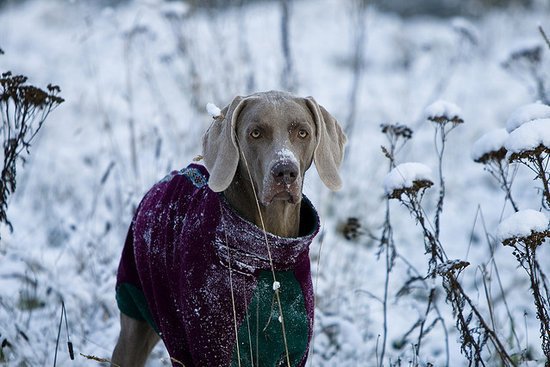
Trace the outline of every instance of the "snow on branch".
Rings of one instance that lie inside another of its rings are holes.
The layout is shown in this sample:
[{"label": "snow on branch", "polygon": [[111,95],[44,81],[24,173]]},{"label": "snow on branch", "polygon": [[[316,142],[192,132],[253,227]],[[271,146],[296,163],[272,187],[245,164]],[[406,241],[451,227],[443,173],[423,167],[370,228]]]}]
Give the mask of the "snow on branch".
[{"label": "snow on branch", "polygon": [[523,124],[510,133],[504,145],[507,150],[511,160],[520,159],[531,155],[537,151],[550,151],[550,119],[537,119]]},{"label": "snow on branch", "polygon": [[538,119],[550,118],[550,106],[544,104],[539,102],[539,103],[528,104],[520,107],[515,110],[508,119],[506,123],[506,129],[510,133],[525,123]]},{"label": "snow on branch", "polygon": [[512,241],[523,238],[527,238],[533,235],[541,234],[547,231],[549,222],[548,217],[544,213],[529,209],[516,212],[502,221],[497,228],[496,238],[507,245],[509,241]]},{"label": "snow on branch", "polygon": [[456,104],[442,100],[439,100],[426,107],[425,111],[425,115],[426,119],[436,123],[440,123],[449,121],[455,123],[464,123],[460,116],[462,111]]},{"label": "snow on branch", "polygon": [[431,170],[429,167],[423,164],[415,162],[410,162],[398,165],[387,174],[384,180],[384,187],[385,193],[391,197],[399,197],[403,191],[418,191],[419,189],[429,187],[433,185],[433,180]]},{"label": "snow on branch", "polygon": [[471,156],[474,161],[480,163],[485,163],[491,160],[502,160],[506,155],[507,150],[504,146],[505,142],[509,135],[506,129],[495,129],[481,136],[473,145],[471,153]]}]

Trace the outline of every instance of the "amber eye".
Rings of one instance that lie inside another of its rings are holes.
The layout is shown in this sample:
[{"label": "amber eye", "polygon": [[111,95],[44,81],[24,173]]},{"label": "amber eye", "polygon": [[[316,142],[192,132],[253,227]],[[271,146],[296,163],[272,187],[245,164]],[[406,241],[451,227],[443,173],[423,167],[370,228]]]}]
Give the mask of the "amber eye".
[{"label": "amber eye", "polygon": [[260,131],[257,129],[255,129],[250,132],[250,136],[255,139],[258,139],[261,135]]},{"label": "amber eye", "polygon": [[301,139],[305,139],[308,135],[308,132],[305,130],[299,130],[298,135]]}]

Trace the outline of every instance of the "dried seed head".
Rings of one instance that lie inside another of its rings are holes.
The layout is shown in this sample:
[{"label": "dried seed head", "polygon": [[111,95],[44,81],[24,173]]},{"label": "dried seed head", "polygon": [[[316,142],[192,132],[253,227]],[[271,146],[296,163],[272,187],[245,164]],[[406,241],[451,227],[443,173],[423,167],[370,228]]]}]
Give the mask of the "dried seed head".
[{"label": "dried seed head", "polygon": [[433,182],[429,180],[414,180],[412,186],[405,188],[394,189],[388,196],[391,199],[400,199],[403,194],[411,194],[416,195],[422,191],[432,186]]},{"label": "dried seed head", "polygon": [[501,161],[506,157],[507,151],[504,147],[496,151],[491,151],[483,155],[477,159],[474,159],[475,162],[485,164],[493,162],[497,162]]},{"label": "dried seed head", "polygon": [[508,137],[508,132],[504,129],[496,129],[485,134],[474,143],[472,149],[471,157],[476,162],[485,164],[493,162],[498,162],[506,158],[507,150],[504,146],[505,142]]},{"label": "dried seed head", "polygon": [[549,230],[541,232],[532,232],[531,235],[522,237],[514,237],[505,239],[501,242],[505,246],[513,246],[517,244],[523,244],[531,248],[535,248],[541,245],[548,238],[550,238],[550,231]]},{"label": "dried seed head", "polygon": [[550,152],[550,119],[546,118],[547,119],[538,119],[523,124],[511,132],[505,142],[505,147],[508,151],[510,161],[517,161],[522,159],[537,158],[540,154]]},{"label": "dried seed head", "polygon": [[354,217],[349,217],[345,223],[341,224],[340,228],[339,228],[341,233],[342,233],[347,240],[353,240],[357,238],[361,235],[361,225],[358,218]]},{"label": "dried seed head", "polygon": [[539,146],[533,149],[524,150],[516,153],[510,153],[509,156],[509,161],[512,162],[517,162],[522,160],[525,159],[529,160],[530,159],[534,159],[544,153],[550,153],[550,148],[547,147],[543,145],[539,145]]},{"label": "dried seed head", "polygon": [[440,100],[433,103],[426,108],[425,113],[426,119],[432,122],[439,124],[445,124],[450,122],[456,125],[465,122],[460,116],[462,110],[456,105],[446,101]]},{"label": "dried seed head", "polygon": [[550,237],[550,232],[548,229],[548,224],[549,222],[546,214],[531,209],[527,209],[516,212],[501,222],[498,227],[496,237],[506,246],[514,246],[515,244],[522,243],[528,246],[534,247],[538,246],[544,242],[546,238]]},{"label": "dried seed head", "polygon": [[411,139],[413,134],[413,131],[408,126],[401,124],[398,123],[394,124],[382,124],[380,125],[382,133],[399,138],[400,137],[406,140]]},{"label": "dried seed head", "polygon": [[430,167],[423,164],[415,162],[409,162],[400,164],[390,171],[386,176],[384,180],[384,189],[389,198],[394,198],[399,199],[403,193],[415,194],[433,185],[433,181]]},{"label": "dried seed head", "polygon": [[439,274],[443,276],[446,275],[450,275],[455,273],[460,272],[468,266],[470,265],[470,263],[466,261],[458,260],[460,259],[457,259],[453,260],[449,260],[437,266],[436,271]]}]

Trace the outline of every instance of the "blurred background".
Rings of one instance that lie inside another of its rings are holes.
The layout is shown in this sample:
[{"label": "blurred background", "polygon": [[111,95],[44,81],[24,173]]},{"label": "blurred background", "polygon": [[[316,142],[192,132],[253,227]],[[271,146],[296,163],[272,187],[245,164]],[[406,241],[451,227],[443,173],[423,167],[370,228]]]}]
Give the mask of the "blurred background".
[{"label": "blurred background", "polygon": [[[513,211],[494,179],[469,157],[473,142],[487,131],[504,127],[509,114],[526,103],[549,101],[549,49],[537,27],[550,31],[550,3],[545,0],[233,0],[123,0],[0,0],[0,71],[27,75],[31,84],[44,88],[48,83],[58,84],[65,102],[51,113],[17,172],[17,188],[9,202],[8,216],[14,229],[0,228],[0,366],[53,366],[61,303],[64,299],[76,361],[71,361],[66,350],[66,330],[62,330],[57,366],[94,366],[102,363],[79,354],[109,359],[119,331],[114,285],[120,253],[134,209],[150,186],[172,170],[183,168],[201,153],[200,140],[210,123],[205,107],[210,101],[223,108],[236,95],[281,88],[302,96],[313,96],[343,125],[349,140],[342,171],[344,190],[332,195],[322,184],[312,166],[303,189],[318,209],[324,229],[310,249],[317,298],[315,333],[309,366],[463,366],[469,361],[462,355],[454,317],[441,288],[435,294],[436,310],[425,316],[430,285],[410,280],[426,275],[427,263],[422,235],[410,214],[398,203],[390,202],[396,253],[390,272],[380,237],[387,207],[382,183],[390,165],[379,147],[387,143],[379,125],[401,123],[413,130],[413,139],[396,155],[399,162],[419,161],[437,170],[433,128],[425,119],[424,108],[440,98],[459,105],[464,123],[450,134],[443,160],[447,191],[441,222],[441,240],[449,256],[471,262],[460,281],[501,336],[520,365],[544,366],[539,337],[539,326],[530,297],[528,280],[509,249],[494,243],[496,225]],[[532,172],[517,167],[512,192],[522,208],[542,207]],[[151,356],[149,366],[171,365],[160,344]],[[426,215],[433,215],[438,190],[434,189],[424,199]],[[549,249],[540,248],[541,266],[550,272]],[[484,352],[487,367],[500,365],[489,346]],[[419,324],[430,328],[418,346]]]}]

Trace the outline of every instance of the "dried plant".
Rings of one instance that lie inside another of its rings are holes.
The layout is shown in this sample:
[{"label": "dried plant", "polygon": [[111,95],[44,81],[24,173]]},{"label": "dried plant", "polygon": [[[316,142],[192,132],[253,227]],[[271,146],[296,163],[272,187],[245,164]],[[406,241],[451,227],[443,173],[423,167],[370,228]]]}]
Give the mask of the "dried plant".
[{"label": "dried plant", "polygon": [[0,82],[0,111],[1,119],[0,134],[2,135],[3,163],[0,180],[0,222],[8,225],[11,230],[11,225],[7,217],[8,198],[16,190],[16,176],[17,160],[25,162],[25,158],[30,152],[31,144],[50,112],[64,101],[59,95],[60,87],[49,84],[46,91],[27,84],[27,77],[22,75],[14,75],[10,72],[1,73]]},{"label": "dried plant", "polygon": [[[446,301],[451,305],[453,313],[457,320],[456,327],[460,333],[462,354],[468,359],[470,366],[485,366],[482,353],[487,343],[492,345],[500,359],[503,366],[515,366],[516,364],[494,330],[485,320],[475,304],[471,300],[458,280],[458,276],[470,264],[465,261],[448,259],[439,237],[439,220],[445,196],[445,183],[443,175],[443,160],[445,145],[449,132],[464,122],[457,113],[451,113],[457,107],[443,102],[443,112],[428,114],[427,119],[432,122],[435,129],[435,143],[439,166],[439,184],[440,188],[435,217],[435,226],[431,227],[422,205],[422,201],[425,191],[433,185],[432,181],[425,178],[413,180],[412,185],[396,188],[388,193],[388,198],[397,200],[407,208],[421,228],[424,238],[425,252],[429,254],[427,278],[435,279],[439,276],[447,296]],[[435,304],[436,292],[436,285],[432,283],[427,301],[426,316],[418,325],[412,327],[421,329],[415,352],[418,358],[423,335],[434,325],[425,325],[427,317]],[[389,157],[391,164],[394,164],[395,159]]]},{"label": "dried plant", "polygon": [[[383,367],[387,344],[388,324],[387,312],[388,310],[388,298],[390,274],[394,266],[397,253],[393,237],[393,230],[390,213],[389,198],[385,200],[386,208],[384,220],[382,226],[382,232],[378,240],[379,244],[378,257],[384,254],[385,262],[385,273],[384,292],[382,300],[384,321],[383,328],[382,342],[380,356],[378,365]],[[395,167],[395,155],[412,137],[413,133],[411,129],[404,125],[396,123],[397,124],[381,124],[381,130],[388,140],[389,147],[381,146],[383,154],[390,160],[389,171]]]},{"label": "dried plant", "polygon": [[542,186],[542,192],[543,194],[542,203],[545,208],[550,208],[550,176],[547,171],[548,165],[550,162],[550,149],[542,144],[532,149],[526,149],[519,152],[512,152],[509,157],[510,162],[516,162],[522,164],[531,170],[536,174],[535,179],[540,179]]},{"label": "dried plant", "polygon": [[542,72],[543,67],[542,62],[542,45],[538,44],[532,44],[518,49],[510,53],[507,59],[502,64],[503,68],[523,80],[527,79],[530,83],[534,84],[536,93],[536,99],[543,101],[546,105],[550,102],[546,92],[546,86],[545,79]]},{"label": "dried plant", "polygon": [[429,113],[427,117],[428,121],[432,122],[435,132],[434,139],[434,143],[437,154],[438,162],[439,187],[440,189],[434,221],[436,238],[439,238],[440,230],[440,217],[442,212],[445,195],[445,185],[443,171],[443,161],[445,146],[447,140],[448,134],[458,126],[464,123],[464,120],[459,116],[459,112],[457,107],[449,103],[440,101],[439,103],[444,103],[444,111],[436,113]]},{"label": "dried plant", "polygon": [[[530,286],[536,309],[537,318],[540,323],[540,329],[542,350],[547,359],[550,355],[550,296],[547,278],[540,265],[537,259],[536,252],[537,248],[543,244],[550,236],[550,231],[546,230],[537,231],[533,230],[528,236],[508,236],[502,240],[503,246],[509,246],[513,248],[513,253],[521,267],[527,272],[530,282]],[[547,360],[545,366],[550,366],[550,360]]]},{"label": "dried plant", "polygon": [[510,202],[515,212],[519,210],[517,205],[512,196],[511,190],[512,184],[512,180],[510,176],[510,167],[506,159],[507,150],[503,147],[501,149],[487,153],[475,161],[484,164],[484,169],[491,174],[491,176],[495,178],[499,185],[506,195],[506,199]]}]

